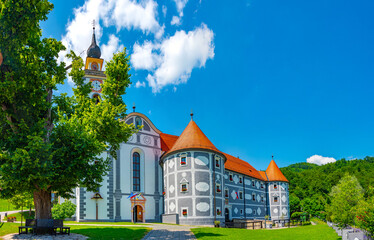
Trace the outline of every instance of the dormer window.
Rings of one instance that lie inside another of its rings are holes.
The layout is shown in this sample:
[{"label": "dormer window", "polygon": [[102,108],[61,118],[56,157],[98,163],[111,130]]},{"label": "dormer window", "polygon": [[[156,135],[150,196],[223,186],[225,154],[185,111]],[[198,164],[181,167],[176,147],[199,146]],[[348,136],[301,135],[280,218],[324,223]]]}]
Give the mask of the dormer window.
[{"label": "dormer window", "polygon": [[180,164],[181,166],[185,166],[187,164],[187,160],[186,162],[187,157],[185,156],[181,156],[180,159]]}]

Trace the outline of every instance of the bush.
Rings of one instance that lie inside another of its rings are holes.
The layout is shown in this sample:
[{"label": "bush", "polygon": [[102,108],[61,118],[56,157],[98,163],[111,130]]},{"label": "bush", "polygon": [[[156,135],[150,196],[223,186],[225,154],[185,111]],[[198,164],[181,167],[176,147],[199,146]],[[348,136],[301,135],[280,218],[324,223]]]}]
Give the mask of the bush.
[{"label": "bush", "polygon": [[300,219],[300,216],[304,213],[302,212],[294,212],[293,214],[292,212],[291,219]]},{"label": "bush", "polygon": [[60,219],[64,220],[66,218],[71,218],[74,214],[76,210],[76,205],[75,205],[68,200],[61,204],[56,204],[52,209],[52,217],[55,219]]}]

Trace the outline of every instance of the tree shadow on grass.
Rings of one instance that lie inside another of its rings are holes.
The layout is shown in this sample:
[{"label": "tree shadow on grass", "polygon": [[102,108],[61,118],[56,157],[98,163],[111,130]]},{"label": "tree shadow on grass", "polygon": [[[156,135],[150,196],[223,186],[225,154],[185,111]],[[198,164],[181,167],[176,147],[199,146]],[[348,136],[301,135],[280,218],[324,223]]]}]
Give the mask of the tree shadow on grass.
[{"label": "tree shadow on grass", "polygon": [[77,227],[72,227],[71,232],[84,235],[88,237],[92,240],[128,240],[126,239],[133,240],[139,240],[143,238],[151,229],[147,228],[135,227],[137,228],[125,227],[94,227],[84,226],[81,226]]},{"label": "tree shadow on grass", "polygon": [[199,232],[201,233],[196,233],[194,234],[197,239],[204,239],[204,237],[222,237],[227,235],[225,235],[214,233],[209,233],[205,232],[207,233]]}]

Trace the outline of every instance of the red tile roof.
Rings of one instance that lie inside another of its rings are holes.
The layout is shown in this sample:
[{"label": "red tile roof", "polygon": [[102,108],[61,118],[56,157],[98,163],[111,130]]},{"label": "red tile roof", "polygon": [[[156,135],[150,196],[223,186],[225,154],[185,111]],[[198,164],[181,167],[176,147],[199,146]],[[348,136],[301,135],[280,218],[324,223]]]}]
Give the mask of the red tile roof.
[{"label": "red tile roof", "polygon": [[266,171],[266,174],[270,182],[271,181],[281,181],[288,182],[287,178],[285,177],[276,164],[274,160],[271,160],[271,161]]},{"label": "red tile roof", "polygon": [[168,152],[169,153],[185,149],[202,149],[211,150],[216,152],[220,152],[211,142],[201,130],[193,120],[191,120],[173,146]]},{"label": "red tile roof", "polygon": [[265,171],[259,171],[259,172],[263,179],[266,179],[264,180],[268,181],[268,179],[266,175]]},{"label": "red tile roof", "polygon": [[237,172],[245,175],[250,176],[257,179],[264,180],[265,180],[257,170],[247,162],[240,159],[232,156],[228,154],[224,153],[222,153],[226,156],[227,160],[225,164],[225,169]]},{"label": "red tile roof", "polygon": [[167,152],[171,149],[179,137],[179,136],[172,135],[163,133],[160,133],[161,145],[161,150]]}]

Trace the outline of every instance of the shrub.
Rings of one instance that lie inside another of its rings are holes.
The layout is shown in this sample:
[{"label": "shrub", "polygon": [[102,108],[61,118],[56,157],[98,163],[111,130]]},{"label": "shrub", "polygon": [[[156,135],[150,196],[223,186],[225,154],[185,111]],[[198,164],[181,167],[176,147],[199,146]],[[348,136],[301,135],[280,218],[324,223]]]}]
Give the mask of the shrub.
[{"label": "shrub", "polygon": [[61,204],[56,204],[52,209],[52,217],[55,219],[60,219],[64,220],[66,218],[71,218],[74,214],[76,210],[76,205],[75,205],[68,200]]}]

